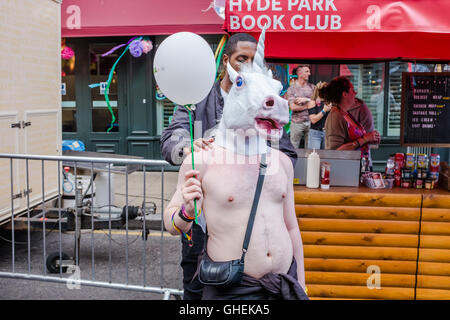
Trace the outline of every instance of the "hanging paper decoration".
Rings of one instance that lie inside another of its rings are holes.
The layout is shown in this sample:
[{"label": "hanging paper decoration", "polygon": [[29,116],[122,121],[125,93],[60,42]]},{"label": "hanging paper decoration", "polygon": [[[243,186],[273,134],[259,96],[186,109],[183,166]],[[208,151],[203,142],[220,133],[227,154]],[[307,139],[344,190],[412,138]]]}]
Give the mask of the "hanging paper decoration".
[{"label": "hanging paper decoration", "polygon": [[153,46],[151,41],[149,40],[135,40],[130,43],[129,50],[131,55],[136,58],[140,57],[143,53],[146,54],[150,51],[152,50]]},{"label": "hanging paper decoration", "polygon": [[62,38],[61,45],[61,55],[62,59],[69,60],[74,56],[74,52],[73,49],[67,46],[66,45],[66,39],[64,38]]},{"label": "hanging paper decoration", "polygon": [[141,47],[141,41],[139,40],[135,40],[131,42],[129,46],[129,50],[131,55],[136,58],[140,57],[142,55],[143,51]]},{"label": "hanging paper decoration", "polygon": [[68,60],[72,58],[74,56],[74,52],[73,49],[67,46],[64,46],[61,50],[61,55],[62,59]]},{"label": "hanging paper decoration", "polygon": [[62,67],[61,72],[61,76],[66,76],[66,74],[65,70],[70,70],[68,71],[73,72],[75,65],[75,55],[73,49],[67,46],[65,38],[62,38],[61,45],[61,56],[62,60],[61,65]]},{"label": "hanging paper decoration", "polygon": [[143,53],[147,54],[148,52],[152,50],[153,46],[151,41],[149,40],[141,40],[140,45]]},{"label": "hanging paper decoration", "polygon": [[[122,44],[114,47],[110,50],[102,55],[102,58],[114,52],[118,49],[122,47],[126,46],[122,53],[113,65],[110,71],[106,85],[105,92],[105,99],[112,118],[110,126],[107,130],[108,133],[113,128],[116,118],[113,111],[111,107],[108,94],[110,85],[113,77],[114,71],[118,63],[128,49],[133,57],[140,57],[144,53],[148,53],[153,47],[151,41],[147,39],[143,40],[143,37],[132,37],[126,44]],[[100,82],[95,84],[90,84],[89,87],[91,88],[100,87]]]}]

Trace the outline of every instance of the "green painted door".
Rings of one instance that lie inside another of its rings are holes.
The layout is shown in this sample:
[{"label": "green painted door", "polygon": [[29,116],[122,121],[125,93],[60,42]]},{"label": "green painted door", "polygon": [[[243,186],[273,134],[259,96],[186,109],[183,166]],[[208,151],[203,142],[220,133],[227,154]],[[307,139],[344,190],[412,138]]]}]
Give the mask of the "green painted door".
[{"label": "green painted door", "polygon": [[114,47],[118,43],[93,43],[89,44],[89,84],[100,83],[101,87],[90,88],[87,97],[87,117],[82,125],[83,131],[89,132],[88,142],[90,150],[98,152],[106,153],[127,154],[125,139],[127,131],[127,102],[125,93],[126,75],[126,65],[125,61],[120,60],[115,69],[113,75],[110,85],[108,95],[110,104],[109,108],[105,99],[105,89],[110,71],[121,53],[121,49],[103,58],[102,54]]},{"label": "green painted door", "polygon": [[[127,132],[127,100],[126,93],[127,73],[126,61],[120,61],[115,70],[109,90],[110,108],[106,105],[104,87],[89,88],[89,84],[100,83],[106,83],[112,66],[121,53],[120,49],[112,54],[105,57],[100,56],[125,39],[103,39],[71,39],[66,43],[74,49],[75,55],[75,63],[71,67],[70,74],[63,75],[63,84],[65,82],[66,96],[62,95],[63,105],[63,139],[81,140],[85,145],[87,151],[93,151],[107,153],[127,154],[126,136]],[[113,122],[112,114],[114,113],[115,121]],[[65,66],[66,72],[69,67]],[[63,72],[65,71],[63,62]]]}]

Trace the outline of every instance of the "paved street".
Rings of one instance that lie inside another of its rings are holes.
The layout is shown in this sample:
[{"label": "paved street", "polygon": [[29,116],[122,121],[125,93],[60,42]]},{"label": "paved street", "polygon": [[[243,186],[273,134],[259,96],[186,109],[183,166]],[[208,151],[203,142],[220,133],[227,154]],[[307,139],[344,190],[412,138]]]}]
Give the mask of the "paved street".
[{"label": "paved street", "polygon": [[[81,279],[125,284],[134,285],[142,286],[144,282],[144,263],[145,265],[145,286],[182,289],[180,261],[181,246],[179,237],[157,230],[151,230],[147,242],[142,241],[140,230],[130,230],[128,234],[128,252],[126,248],[127,236],[124,230],[112,230],[110,239],[108,230],[82,230],[79,261]],[[115,299],[163,299],[161,294],[83,286],[78,289],[71,283],[58,283],[0,278],[0,299]],[[50,223],[46,225],[45,244],[46,255],[44,255],[44,240],[42,231],[31,232],[30,263],[28,261],[28,232],[24,230],[15,233],[15,272],[28,274],[29,267],[31,274],[44,275],[48,272],[45,267],[45,259],[48,254],[59,251],[59,234],[57,226],[54,230],[49,231],[52,227]],[[159,225],[161,210],[161,173],[146,172],[146,201],[154,201],[157,207],[153,225]],[[143,172],[135,172],[128,176],[128,204],[141,206],[143,197]],[[0,272],[12,272],[12,245],[6,241],[11,239],[11,232],[3,230],[0,233]],[[126,201],[125,175],[114,176],[115,206],[122,207]],[[169,172],[164,174],[164,190],[163,197],[165,206],[173,193],[177,177],[177,172]],[[74,232],[61,233],[62,251],[72,256],[74,251]],[[72,277],[76,274],[62,274],[63,278]],[[92,242],[93,248],[94,264],[92,261]],[[111,247],[111,263],[108,255]],[[128,273],[126,259],[128,253]]]}]

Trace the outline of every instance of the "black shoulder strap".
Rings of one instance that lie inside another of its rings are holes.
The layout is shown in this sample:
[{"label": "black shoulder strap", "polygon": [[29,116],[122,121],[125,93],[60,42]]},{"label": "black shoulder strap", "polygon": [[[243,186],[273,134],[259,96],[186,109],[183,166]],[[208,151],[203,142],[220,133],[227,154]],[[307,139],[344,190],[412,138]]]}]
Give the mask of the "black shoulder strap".
[{"label": "black shoulder strap", "polygon": [[266,154],[262,154],[261,159],[257,184],[254,198],[250,214],[246,232],[243,245],[243,253],[241,259],[243,261],[248,248],[253,227],[255,217],[264,180],[266,168],[267,168],[266,159]]}]

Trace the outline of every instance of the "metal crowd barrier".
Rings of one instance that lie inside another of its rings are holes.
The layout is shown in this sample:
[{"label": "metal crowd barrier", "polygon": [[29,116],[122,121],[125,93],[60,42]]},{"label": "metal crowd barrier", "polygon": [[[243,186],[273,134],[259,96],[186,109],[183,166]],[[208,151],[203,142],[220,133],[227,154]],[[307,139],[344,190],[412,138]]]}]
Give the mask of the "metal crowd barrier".
[{"label": "metal crowd barrier", "polygon": [[[179,239],[171,239],[172,246],[176,242],[175,254],[168,254],[167,240],[170,236],[165,232],[163,223],[164,197],[164,168],[169,165],[166,161],[111,158],[64,156],[50,156],[15,154],[0,154],[0,160],[5,164],[9,160],[11,200],[9,220],[10,230],[10,239],[4,239],[11,243],[11,270],[6,270],[0,265],[0,278],[10,278],[59,283],[65,283],[69,289],[79,286],[88,286],[146,292],[162,294],[165,300],[172,298],[180,299],[183,294],[181,283],[181,275],[179,264],[181,247]],[[157,203],[149,200],[146,194],[148,186],[146,166],[152,168],[148,175],[161,173],[160,220],[156,215]],[[115,206],[114,181],[125,176],[125,203],[123,207]],[[140,195],[129,195],[129,177],[134,171],[142,175]],[[15,183],[20,174],[26,188],[20,198],[27,205],[18,212],[17,206],[14,201],[17,197]],[[18,253],[18,246],[27,246],[27,263]],[[19,229],[27,232],[26,241],[18,241],[15,236]],[[166,271],[169,258],[177,260],[171,262],[172,269],[177,268],[176,277]],[[32,196],[30,185],[42,194],[36,205],[36,193]],[[113,238],[113,229],[115,235],[125,236],[125,243],[121,243]],[[143,201],[137,205],[129,205],[130,196],[135,201]],[[31,237],[31,231],[37,231],[41,239],[34,239],[36,232]],[[69,248],[71,235],[73,238],[73,248]],[[36,253],[43,256],[39,258],[32,256]],[[117,244],[126,250],[118,249]],[[131,235],[136,238],[130,242]],[[2,178],[4,184],[8,181]]]}]

